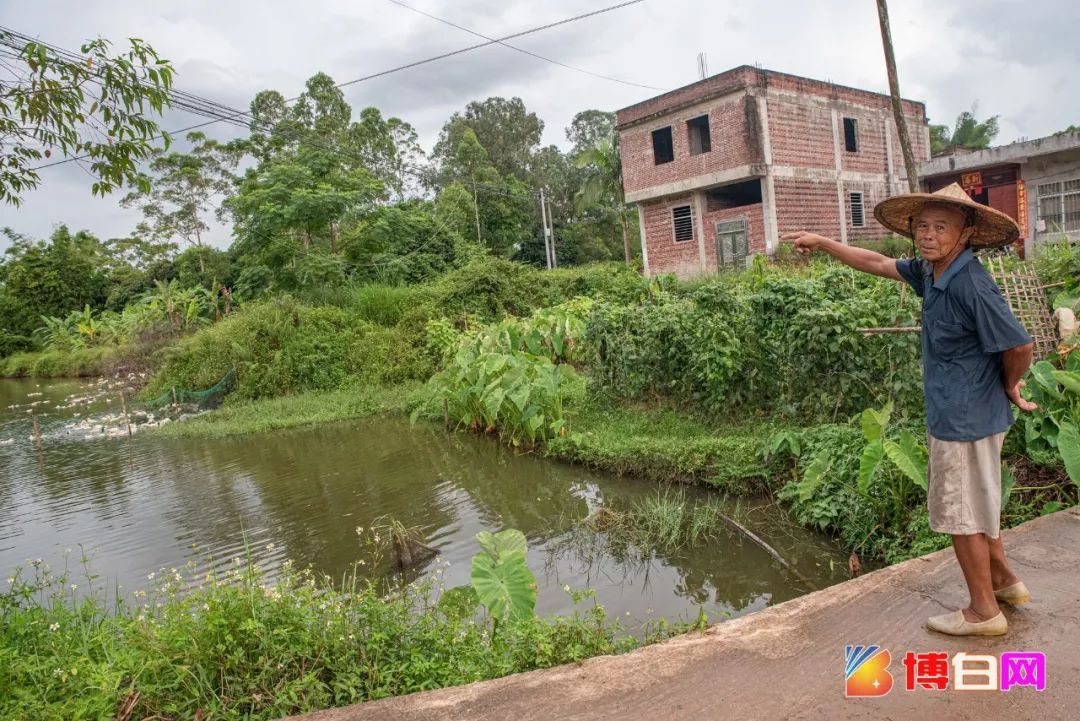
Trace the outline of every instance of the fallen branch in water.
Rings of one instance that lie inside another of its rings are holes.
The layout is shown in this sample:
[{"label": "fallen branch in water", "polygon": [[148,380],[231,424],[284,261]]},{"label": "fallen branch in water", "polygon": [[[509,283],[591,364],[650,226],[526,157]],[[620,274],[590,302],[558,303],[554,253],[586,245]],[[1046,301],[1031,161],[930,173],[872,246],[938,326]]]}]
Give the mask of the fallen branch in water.
[{"label": "fallen branch in water", "polygon": [[758,536],[741,524],[726,515],[721,513],[719,516],[727,525],[745,536],[768,553],[787,570],[796,576],[812,590],[817,590],[817,586],[793,566],[777,551],[770,545]]}]

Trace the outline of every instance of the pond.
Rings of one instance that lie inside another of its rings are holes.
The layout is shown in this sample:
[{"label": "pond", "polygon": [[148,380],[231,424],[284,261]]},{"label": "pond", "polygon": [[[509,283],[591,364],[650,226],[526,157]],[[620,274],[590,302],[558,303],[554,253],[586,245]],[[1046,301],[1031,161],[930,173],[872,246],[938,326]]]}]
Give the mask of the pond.
[{"label": "pond", "polygon": [[[718,540],[667,553],[645,548],[632,554],[608,552],[602,545],[583,550],[568,542],[572,529],[598,507],[624,508],[657,490],[658,484],[600,473],[505,448],[489,440],[394,416],[220,440],[174,440],[141,430],[129,438],[119,411],[120,397],[98,381],[0,380],[0,569],[5,576],[34,558],[79,574],[82,551],[107,589],[118,583],[127,591],[146,586],[148,574],[194,561],[224,568],[249,550],[255,563],[272,576],[285,559],[341,579],[362,554],[357,529],[393,519],[417,530],[438,553],[409,576],[441,573],[445,587],[469,583],[470,558],[478,551],[476,532],[512,527],[527,534],[530,564],[539,581],[538,613],[568,613],[574,607],[563,586],[594,589],[597,601],[632,629],[653,618],[694,620],[702,609],[711,621],[754,611],[847,578],[847,557],[837,543],[796,526],[781,510],[764,501],[727,503],[730,514],[776,549],[795,569],[789,571],[740,533],[724,530]],[[685,488],[688,501],[718,497],[714,490]],[[41,451],[37,451],[32,418],[40,423]]]}]

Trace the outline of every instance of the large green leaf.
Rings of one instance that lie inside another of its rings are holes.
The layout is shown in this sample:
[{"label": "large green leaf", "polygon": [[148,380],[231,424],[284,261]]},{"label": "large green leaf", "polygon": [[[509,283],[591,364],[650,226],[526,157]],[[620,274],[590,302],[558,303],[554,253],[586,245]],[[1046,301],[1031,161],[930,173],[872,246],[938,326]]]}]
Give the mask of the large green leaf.
[{"label": "large green leaf", "polygon": [[829,455],[823,452],[819,452],[813,459],[805,471],[798,488],[798,494],[801,501],[807,501],[811,499],[825,478],[825,474],[831,465],[832,460]]},{"label": "large green leaf", "polygon": [[478,553],[472,558],[471,583],[478,597],[494,618],[501,620],[519,620],[530,617],[534,612],[537,594],[536,580],[526,563],[524,555],[515,553],[497,562],[489,553]]},{"label": "large green leaf", "polygon": [[1015,477],[1006,463],[1002,461],[1001,466],[1001,508],[1004,509],[1015,483]]},{"label": "large green leaf", "polygon": [[1040,388],[1055,398],[1061,398],[1062,394],[1058,388],[1057,382],[1053,375],[1055,369],[1053,365],[1047,361],[1043,360],[1036,363],[1031,367],[1030,372]]},{"label": "large green leaf", "polygon": [[1069,421],[1062,421],[1059,425],[1060,429],[1057,440],[1058,450],[1064,462],[1069,477],[1076,485],[1080,487],[1080,433],[1075,425]]},{"label": "large green leaf", "polygon": [[493,533],[486,531],[481,531],[475,536],[479,544],[496,562],[509,558],[511,555],[518,554],[524,557],[527,550],[527,544],[525,536],[522,532],[516,529],[506,529],[497,533]]},{"label": "large green leaf", "polygon": [[891,415],[893,405],[890,400],[880,411],[870,408],[865,408],[861,415],[861,425],[864,436],[869,443],[880,439]]},{"label": "large green leaf", "polygon": [[901,433],[899,442],[884,440],[885,453],[904,475],[925,491],[928,487],[927,480],[927,454],[926,450],[910,431],[905,430]]},{"label": "large green leaf", "polygon": [[884,446],[880,438],[869,443],[864,447],[860,462],[858,481],[858,489],[861,494],[866,495],[869,489],[871,481],[875,472],[883,457],[884,451]]},{"label": "large green leaf", "polygon": [[1071,392],[1075,394],[1080,394],[1080,373],[1072,371],[1066,371],[1054,370],[1052,373],[1053,378]]}]

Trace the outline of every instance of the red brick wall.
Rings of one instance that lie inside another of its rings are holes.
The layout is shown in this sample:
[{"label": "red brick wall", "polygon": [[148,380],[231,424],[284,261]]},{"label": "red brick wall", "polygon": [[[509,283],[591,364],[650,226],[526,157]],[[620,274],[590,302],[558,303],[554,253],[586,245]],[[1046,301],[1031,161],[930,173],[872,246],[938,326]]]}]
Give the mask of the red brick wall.
[{"label": "red brick wall", "polygon": [[[680,112],[664,116],[653,123],[644,124],[622,131],[620,135],[620,150],[622,162],[624,189],[628,193],[680,180],[762,161],[760,130],[757,125],[757,113],[755,99],[744,93],[717,99],[707,110],[699,107],[685,109]],[[687,121],[704,114],[709,116],[711,152],[690,155]],[[672,130],[674,161],[659,165],[655,164],[651,131],[669,126]]]},{"label": "red brick wall", "polygon": [[835,165],[831,109],[816,103],[802,103],[792,100],[769,99],[768,106],[770,140],[774,165],[833,169]]},{"label": "red brick wall", "polygon": [[[643,203],[639,206],[643,211],[649,266],[649,270],[652,275],[673,273],[682,277],[688,277],[700,273],[699,247],[697,238],[701,229],[701,225],[692,195],[689,194],[649,203]],[[675,242],[671,208],[689,204],[692,212],[695,236],[692,240]]]},{"label": "red brick wall", "polygon": [[[837,127],[842,170],[886,174],[888,170],[884,120],[879,113],[873,114],[850,108],[837,111]],[[846,151],[843,119],[847,117],[854,118],[856,123],[857,152]],[[899,145],[893,146],[898,149]]]},{"label": "red brick wall", "polygon": [[[766,249],[764,231],[763,205],[759,204],[705,212],[704,222],[700,222],[692,194],[659,202],[642,203],[650,274],[655,275],[672,273],[684,278],[702,274],[699,251],[699,237],[704,237],[706,256],[704,273],[715,273],[718,269],[718,258],[714,223],[742,219],[747,221],[749,248],[751,253],[764,253]],[[692,241],[674,242],[671,208],[690,204],[693,213],[695,237]]]},{"label": "red brick wall", "polygon": [[718,267],[718,251],[715,236],[715,223],[743,219],[747,221],[748,240],[750,253],[766,253],[766,247],[764,229],[763,205],[759,203],[751,205],[721,210],[706,212],[703,227],[705,237],[707,272],[715,272]]},{"label": "red brick wall", "polygon": [[837,208],[837,195],[835,181],[820,182],[784,179],[775,179],[774,184],[775,188],[777,221],[780,234],[791,231],[805,230],[821,234],[834,239],[840,239]]},{"label": "red brick wall", "polygon": [[[843,221],[847,224],[848,242],[883,238],[893,233],[877,222],[873,214],[874,207],[880,202],[889,196],[886,183],[882,182],[844,182],[845,217]],[[864,227],[855,227],[851,222],[850,192],[863,192],[864,222]]]},{"label": "red brick wall", "polygon": [[1018,205],[1016,187],[1015,183],[1011,184],[988,187],[988,198],[989,206],[1007,214],[1015,220],[1018,218]]}]

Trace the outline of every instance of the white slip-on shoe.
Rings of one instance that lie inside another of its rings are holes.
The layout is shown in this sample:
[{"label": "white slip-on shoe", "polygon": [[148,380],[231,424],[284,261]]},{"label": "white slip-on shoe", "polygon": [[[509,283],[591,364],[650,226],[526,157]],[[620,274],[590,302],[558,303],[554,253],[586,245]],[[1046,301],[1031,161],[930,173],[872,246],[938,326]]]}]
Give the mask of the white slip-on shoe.
[{"label": "white slip-on shoe", "polygon": [[995,598],[1000,601],[1003,601],[1012,605],[1022,605],[1030,602],[1031,598],[1028,590],[1023,582],[1018,582],[1009,586],[994,591]]},{"label": "white slip-on shoe", "polygon": [[994,617],[984,622],[970,622],[965,619],[961,609],[951,613],[930,617],[926,623],[927,628],[945,634],[957,636],[971,635],[982,636],[989,636],[1004,635],[1008,629],[1008,623],[1004,615],[1001,611]]}]

